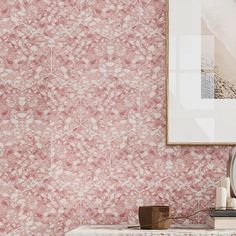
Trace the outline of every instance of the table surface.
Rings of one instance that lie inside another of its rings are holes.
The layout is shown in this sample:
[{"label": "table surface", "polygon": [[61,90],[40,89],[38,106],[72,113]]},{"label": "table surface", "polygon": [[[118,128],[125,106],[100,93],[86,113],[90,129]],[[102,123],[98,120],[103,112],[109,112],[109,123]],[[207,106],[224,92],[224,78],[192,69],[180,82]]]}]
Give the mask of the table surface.
[{"label": "table surface", "polygon": [[236,236],[236,230],[218,230],[210,229],[205,225],[190,225],[185,227],[176,225],[167,230],[148,230],[132,229],[128,229],[127,225],[89,225],[87,226],[81,226],[65,234],[67,236],[114,236],[169,236]]}]

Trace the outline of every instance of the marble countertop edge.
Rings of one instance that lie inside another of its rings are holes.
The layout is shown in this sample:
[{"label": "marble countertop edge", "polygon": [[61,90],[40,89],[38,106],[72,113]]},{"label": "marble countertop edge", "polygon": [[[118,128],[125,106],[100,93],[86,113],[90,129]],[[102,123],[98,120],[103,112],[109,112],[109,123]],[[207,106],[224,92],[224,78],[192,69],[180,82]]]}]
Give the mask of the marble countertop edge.
[{"label": "marble countertop edge", "polygon": [[151,235],[153,234],[158,235],[156,234],[165,235],[170,235],[174,233],[183,234],[194,234],[204,235],[202,234],[209,235],[222,235],[218,233],[229,233],[233,236],[236,236],[236,230],[221,230],[209,228],[209,226],[205,225],[172,225],[170,229],[164,230],[142,230],[139,228],[132,229],[127,227],[132,225],[83,225],[79,227],[65,234],[67,236],[81,235],[78,233],[89,233],[96,232],[96,235],[101,235],[101,233],[112,233],[108,235],[110,235],[118,233],[127,234],[133,235],[133,233],[138,233],[139,236],[142,232],[143,234],[144,235]]}]

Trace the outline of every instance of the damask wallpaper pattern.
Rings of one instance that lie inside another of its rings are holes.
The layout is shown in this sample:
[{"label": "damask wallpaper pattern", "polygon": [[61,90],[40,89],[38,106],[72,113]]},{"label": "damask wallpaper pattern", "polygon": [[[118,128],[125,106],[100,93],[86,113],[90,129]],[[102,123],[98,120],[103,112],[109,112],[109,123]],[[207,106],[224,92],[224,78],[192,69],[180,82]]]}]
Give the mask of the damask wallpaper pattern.
[{"label": "damask wallpaper pattern", "polygon": [[[0,177],[0,235],[60,235],[82,224],[100,224],[137,223],[137,209],[139,205],[156,204],[170,204],[175,215],[188,214],[211,205],[214,195],[214,185],[225,173],[229,147],[169,147],[165,145],[165,42],[166,34],[165,22],[166,2],[162,0],[0,0]],[[182,223],[205,223],[205,215],[201,213]]]}]

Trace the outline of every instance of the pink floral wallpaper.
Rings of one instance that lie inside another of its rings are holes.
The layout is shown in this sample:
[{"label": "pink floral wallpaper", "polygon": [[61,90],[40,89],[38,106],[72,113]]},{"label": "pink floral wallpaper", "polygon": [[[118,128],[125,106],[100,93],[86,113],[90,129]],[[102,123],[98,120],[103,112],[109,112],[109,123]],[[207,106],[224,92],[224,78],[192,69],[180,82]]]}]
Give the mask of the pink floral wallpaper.
[{"label": "pink floral wallpaper", "polygon": [[[229,148],[223,147],[169,147],[165,145],[165,48],[165,19],[166,5],[165,0],[0,0],[0,7],[0,235],[60,235],[82,224],[137,224],[137,209],[139,205],[158,204],[170,204],[174,215],[188,214],[211,205],[214,197],[214,185],[219,178],[225,174]],[[206,215],[201,213],[182,223],[204,223]]]}]

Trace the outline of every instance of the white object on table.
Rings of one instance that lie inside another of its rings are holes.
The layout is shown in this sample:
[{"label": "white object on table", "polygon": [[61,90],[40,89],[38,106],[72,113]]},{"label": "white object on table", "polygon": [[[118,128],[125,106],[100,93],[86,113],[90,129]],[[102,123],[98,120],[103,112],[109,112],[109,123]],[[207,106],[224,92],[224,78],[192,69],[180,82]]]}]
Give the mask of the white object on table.
[{"label": "white object on table", "polygon": [[229,198],[227,201],[227,208],[231,209],[236,210],[236,198]]},{"label": "white object on table", "polygon": [[220,187],[224,187],[226,189],[227,195],[227,199],[230,198],[231,198],[230,187],[230,178],[229,177],[225,177],[221,179],[220,183]]},{"label": "white object on table", "polygon": [[225,188],[223,187],[217,187],[216,190],[216,209],[226,210],[227,200],[227,192]]},{"label": "white object on table", "polygon": [[132,229],[128,229],[127,226],[123,225],[94,225],[92,226],[82,226],[78,227],[78,228],[66,233],[65,236],[204,236],[235,236],[236,232],[236,230],[216,230],[210,229],[205,225],[191,225],[187,226],[190,228],[183,227],[181,228],[179,227],[173,226],[173,228],[166,230],[148,230]]}]

